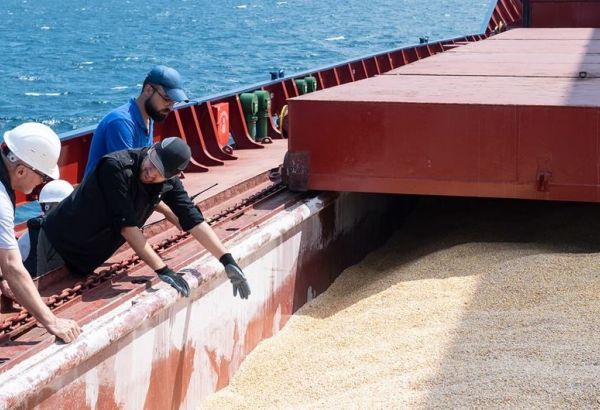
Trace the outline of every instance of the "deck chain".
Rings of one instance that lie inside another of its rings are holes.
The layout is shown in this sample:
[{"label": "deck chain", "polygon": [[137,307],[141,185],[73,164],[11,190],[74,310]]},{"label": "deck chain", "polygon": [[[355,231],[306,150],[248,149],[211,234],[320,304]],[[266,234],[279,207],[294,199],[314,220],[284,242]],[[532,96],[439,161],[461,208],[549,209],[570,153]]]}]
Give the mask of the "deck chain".
[{"label": "deck chain", "polygon": [[[139,264],[141,260],[136,254],[117,263],[112,264],[110,267],[93,274],[84,280],[76,283],[72,288],[65,288],[59,293],[48,297],[45,302],[52,311],[65,303],[79,296],[85,291],[94,288],[116,276],[120,275]],[[284,189],[286,187],[281,183],[276,183],[236,203],[222,211],[205,220],[210,225],[217,223],[267,197]],[[22,326],[26,325],[35,320],[27,310],[21,309],[16,315],[5,320],[0,326],[0,337],[4,336],[17,330]],[[153,250],[158,254],[163,253],[187,238],[191,235],[187,232],[181,232],[163,240],[159,243],[152,245]]]}]

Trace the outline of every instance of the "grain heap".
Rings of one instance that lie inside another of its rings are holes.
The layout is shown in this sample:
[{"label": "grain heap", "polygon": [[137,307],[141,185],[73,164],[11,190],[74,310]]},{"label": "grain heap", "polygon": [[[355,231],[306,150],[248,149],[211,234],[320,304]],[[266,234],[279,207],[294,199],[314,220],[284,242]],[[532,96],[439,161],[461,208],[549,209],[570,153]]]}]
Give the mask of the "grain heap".
[{"label": "grain heap", "polygon": [[600,208],[595,205],[559,204],[509,201],[425,199],[388,244],[342,274],[329,290],[300,309],[277,336],[260,344],[246,360],[228,387],[207,399],[202,408],[329,408],[542,407],[600,407],[600,253]]}]

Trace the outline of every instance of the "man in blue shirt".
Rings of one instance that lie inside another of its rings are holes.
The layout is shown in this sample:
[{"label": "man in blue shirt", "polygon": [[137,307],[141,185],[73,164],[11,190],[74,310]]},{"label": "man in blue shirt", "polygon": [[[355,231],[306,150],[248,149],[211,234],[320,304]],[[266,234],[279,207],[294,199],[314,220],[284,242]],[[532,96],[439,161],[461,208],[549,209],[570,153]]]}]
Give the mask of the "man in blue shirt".
[{"label": "man in blue shirt", "polygon": [[92,172],[101,157],[107,154],[125,149],[148,147],[153,144],[153,122],[165,120],[177,102],[189,101],[184,91],[180,74],[174,68],[159,65],[152,68],[144,81],[141,93],[137,98],[133,98],[126,104],[112,111],[101,120],[93,135],[87,165],[84,173],[85,177]]}]

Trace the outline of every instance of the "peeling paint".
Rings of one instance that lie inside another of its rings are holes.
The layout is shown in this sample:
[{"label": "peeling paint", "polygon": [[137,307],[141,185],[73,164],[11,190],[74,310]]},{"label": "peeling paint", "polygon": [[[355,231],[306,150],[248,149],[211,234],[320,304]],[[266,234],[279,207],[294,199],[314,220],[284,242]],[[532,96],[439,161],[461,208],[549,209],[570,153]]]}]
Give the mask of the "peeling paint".
[{"label": "peeling paint", "polygon": [[85,374],[85,383],[86,403],[91,409],[95,409],[97,406],[99,391],[99,383],[98,379],[97,368],[93,368]]},{"label": "peeling paint", "polygon": [[216,350],[210,350],[205,347],[205,351],[209,360],[212,371],[217,377],[216,379],[216,383],[213,384],[212,389],[214,391],[220,390],[228,385],[229,381],[229,372],[230,360],[228,360],[224,357],[218,354]]},{"label": "peeling paint", "polygon": [[142,408],[144,402],[146,398],[153,365],[155,346],[155,329],[136,332],[133,340],[123,341],[119,343],[119,349],[115,356],[111,371],[108,374],[112,375],[115,387],[114,394],[114,400],[121,405],[122,410],[134,410]]},{"label": "peeling paint", "polygon": [[[235,238],[227,247],[239,258],[252,288],[252,293],[248,301],[232,296],[232,288],[219,262],[208,256],[192,263],[187,269],[186,277],[194,289],[189,299],[179,298],[175,290],[161,283],[120,306],[85,326],[81,338],[69,345],[53,345],[0,374],[0,408],[14,406],[66,408],[59,399],[68,396],[75,407],[132,409],[149,408],[197,408],[204,397],[227,384],[247,354],[262,340],[278,332],[297,308],[327,287],[347,262],[342,253],[353,252],[353,259],[374,243],[370,225],[359,221],[374,210],[383,215],[385,200],[369,200],[364,196],[324,194],[281,212],[255,229]],[[323,241],[323,223],[329,217],[316,217],[323,208],[337,206],[339,200],[354,202],[351,212],[336,212],[335,223],[327,225],[327,239]],[[345,246],[357,242],[360,252]]]},{"label": "peeling paint", "polygon": [[114,395],[114,385],[110,384],[99,384],[99,391],[98,402],[101,403],[100,407],[96,407],[99,409],[106,410],[118,409],[122,409],[120,403],[115,402]]},{"label": "peeling paint", "polygon": [[186,343],[187,329],[189,325],[188,306],[188,309],[183,309],[177,312],[174,319],[170,321],[169,325],[170,329],[168,330],[170,338],[170,344],[180,351]]},{"label": "peeling paint", "polygon": [[192,372],[192,366],[195,349],[189,344],[182,350],[173,349],[169,356],[154,362],[150,379],[150,383],[143,406],[137,408],[152,409],[163,409],[168,408],[175,409],[179,408],[187,393]]}]

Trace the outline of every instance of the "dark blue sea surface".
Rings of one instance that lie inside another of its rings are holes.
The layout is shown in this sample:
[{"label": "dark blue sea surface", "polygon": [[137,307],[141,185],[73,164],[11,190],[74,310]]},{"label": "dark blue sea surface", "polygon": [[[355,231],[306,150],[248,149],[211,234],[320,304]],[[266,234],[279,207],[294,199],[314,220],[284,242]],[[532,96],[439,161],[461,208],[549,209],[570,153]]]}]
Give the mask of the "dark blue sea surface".
[{"label": "dark blue sea surface", "polygon": [[[145,74],[154,64],[165,64],[176,68],[182,74],[190,98],[197,99],[269,80],[269,72],[282,69],[288,75],[331,65],[354,58],[418,43],[420,37],[429,37],[430,41],[480,33],[489,13],[492,0],[289,0],[234,0],[210,1],[204,0],[0,0],[0,82],[0,141],[5,131],[27,121],[43,122],[60,133],[95,125],[107,112],[139,94]],[[40,213],[39,205],[35,202],[17,208],[16,223]]]},{"label": "dark blue sea surface", "polygon": [[333,64],[372,53],[417,43],[419,37],[428,36],[430,41],[480,32],[490,6],[490,0],[291,0],[284,1],[266,0],[128,0],[0,0],[0,53],[1,57],[0,134],[24,121],[41,121],[62,132],[96,124],[105,113],[139,93],[144,76],[152,65],[161,63],[178,68],[192,99],[268,80],[270,71],[283,69],[287,75]]}]

